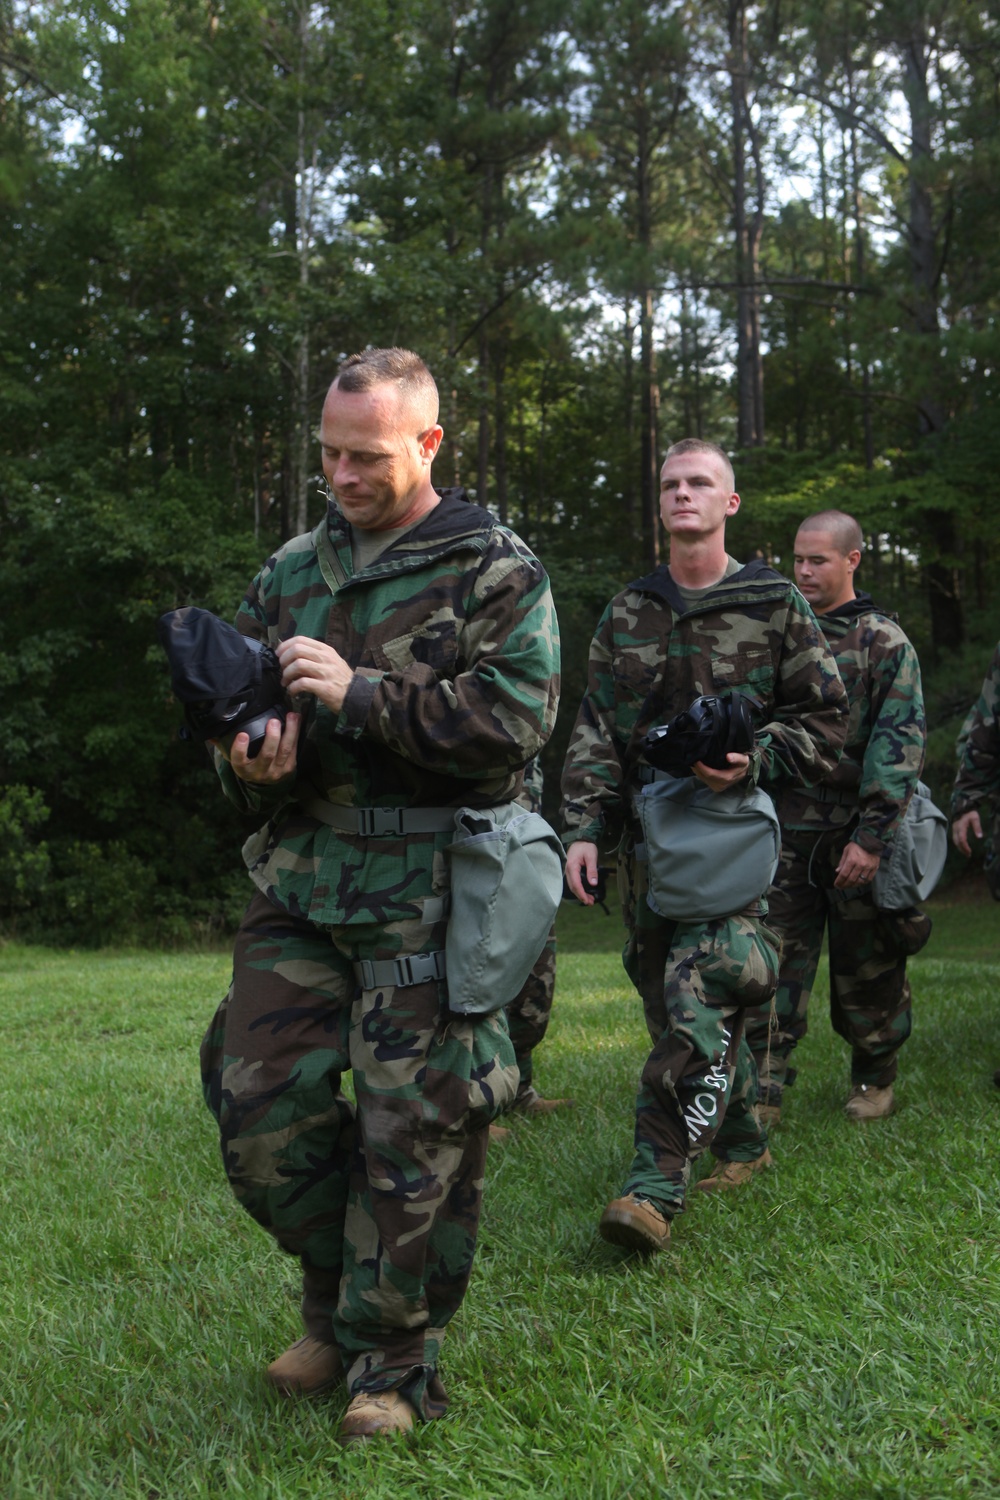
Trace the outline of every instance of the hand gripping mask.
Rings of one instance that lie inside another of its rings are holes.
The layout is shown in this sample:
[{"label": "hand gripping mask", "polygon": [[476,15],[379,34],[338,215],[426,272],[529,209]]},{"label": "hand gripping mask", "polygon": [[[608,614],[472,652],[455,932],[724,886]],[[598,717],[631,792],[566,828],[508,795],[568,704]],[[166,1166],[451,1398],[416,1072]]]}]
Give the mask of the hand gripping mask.
[{"label": "hand gripping mask", "polygon": [[756,741],[752,710],[762,708],[758,700],[737,691],[725,696],[706,695],[696,698],[687,709],[676,715],[667,724],[652,728],[639,744],[647,764],[678,779],[692,775],[694,763],[700,762],[714,769],[726,769],[728,752],[750,754]]},{"label": "hand gripping mask", "polygon": [[283,725],[290,704],[281,682],[281,668],[273,649],[246,636],[208,611],[186,606],[162,615],[157,624],[158,635],[170,663],[172,691],[184,707],[188,736],[203,741],[218,740],[228,751],[237,732],[249,734],[248,758],[255,758],[263,743],[267,722],[276,717]]}]

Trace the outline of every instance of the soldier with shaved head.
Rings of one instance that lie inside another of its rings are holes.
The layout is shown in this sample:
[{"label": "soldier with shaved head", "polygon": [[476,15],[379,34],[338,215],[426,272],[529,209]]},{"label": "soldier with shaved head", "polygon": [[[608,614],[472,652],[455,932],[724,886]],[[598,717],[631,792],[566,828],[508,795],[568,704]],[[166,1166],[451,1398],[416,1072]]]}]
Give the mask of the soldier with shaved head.
[{"label": "soldier with shaved head", "polygon": [[[232,984],[202,1044],[205,1096],[219,1123],[226,1171],[240,1203],[302,1265],[304,1335],[267,1370],[272,1386],[289,1395],[342,1386],[351,1397],[340,1435],[357,1442],[441,1415],[447,1403],[438,1368],[440,1340],[469,1283],[479,1218],[489,1123],[517,1094],[518,1070],[502,1009],[472,1016],[451,1011],[444,950],[450,893],[446,849],[456,836],[456,809],[509,809],[522,790],[522,770],[552,730],[558,697],[558,637],[547,576],[521,540],[458,490],[435,490],[430,470],[441,440],[436,386],[422,359],[406,349],[370,349],[344,362],[325,399],[319,436],[331,501],[319,526],[281,547],[253,580],[236,619],[241,632],[275,648],[296,712],[270,721],[262,749],[251,759],[247,734],[214,751],[225,791],[240,809],[265,820],[243,851],[256,890],[237,936]],[[340,1085],[352,1070],[354,1104]]]},{"label": "soldier with shaved head", "polygon": [[[601,850],[618,848],[620,888],[627,927],[626,968],[641,994],[652,1050],[643,1070],[636,1107],[634,1154],[621,1195],[608,1204],[600,1223],[602,1237],[631,1249],[656,1252],[668,1244],[671,1222],[684,1205],[692,1163],[709,1148],[719,1160],[700,1186],[725,1189],[747,1180],[771,1161],[756,1109],[757,1080],[743,1036],[746,1007],[768,1003],[777,979],[778,958],[764,900],[699,919],[672,920],[650,905],[649,862],[637,813],[637,797],[657,776],[642,747],[647,732],[687,709],[696,697],[743,691],[756,700],[757,744],[750,755],[730,750],[721,769],[697,761],[693,775],[721,797],[758,784],[774,791],[789,783],[813,784],[836,767],[846,734],[846,695],[834,661],[812,614],[790,583],[760,561],[742,564],[726,552],[725,526],[740,506],[729,458],[715,444],[688,438],[669,448],[661,473],[660,515],[670,539],[669,562],[630,584],[606,608],[591,646],[588,684],[573,732],[563,776],[568,883],[579,900],[591,905]],[[720,1147],[719,1129],[725,1119],[730,1127],[727,1144]]]},{"label": "soldier with shaved head", "polygon": [[782,938],[783,954],[773,1022],[766,1012],[751,1015],[746,1032],[760,1072],[763,1113],[772,1125],[779,1119],[785,1092],[796,1076],[789,1061],[807,1029],[808,1007],[825,929],[829,935],[831,1020],[834,1028],[851,1048],[851,1086],[845,1106],[848,1116],[857,1121],[877,1120],[892,1111],[899,1052],[911,1031],[912,996],[906,974],[906,957],[925,942],[931,926],[923,913],[882,913],[876,907],[871,883],[901,824],[923,767],[926,729],[917,654],[896,620],[854,587],[863,552],[862,531],[855,517],[833,508],[810,516],[800,524],[794,545],[794,579],[816,613],[844,680],[851,706],[848,742],[841,764],[812,788],[788,786],[777,801],[783,836],[781,862],[769,899],[770,919]]}]

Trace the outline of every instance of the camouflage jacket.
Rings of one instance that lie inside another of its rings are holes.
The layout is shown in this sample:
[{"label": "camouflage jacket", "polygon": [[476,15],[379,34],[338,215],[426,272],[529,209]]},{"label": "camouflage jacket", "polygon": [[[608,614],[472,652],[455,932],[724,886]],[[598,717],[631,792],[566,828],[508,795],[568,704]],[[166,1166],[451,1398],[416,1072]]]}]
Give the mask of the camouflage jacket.
[{"label": "camouflage jacket", "polygon": [[544,791],[544,774],[539,757],[535,757],[524,767],[522,791],[516,799],[520,805],[528,811],[541,815]]},{"label": "camouflage jacket", "polygon": [[227,794],[242,810],[270,813],[267,823],[243,848],[254,883],[278,906],[329,925],[437,918],[448,876],[441,852],[455,832],[417,832],[367,837],[339,831],[322,820],[322,808],[484,807],[509,802],[521,793],[523,767],[551,733],[558,700],[559,642],[547,574],[518,537],[455,490],[448,490],[436,508],[360,572],[354,574],[349,527],[335,505],[315,531],[292,540],[269,559],[251,585],[235,619],[241,632],[272,644],[300,633],[327,642],[343,656],[356,673],[339,715],[309,697],[295,776],[266,790],[241,782],[218,752],[215,760]]},{"label": "camouflage jacket", "polygon": [[821,831],[843,827],[860,817],[851,839],[871,854],[881,854],[891,844],[917,784],[924,762],[926,729],[919,662],[915,650],[894,618],[880,610],[864,592],[840,608],[819,617],[819,623],[835,657],[849,697],[850,715],[845,753],[836,770],[824,777],[817,792],[831,792],[831,800],[822,800],[793,786],[783,791],[777,804],[783,827]]},{"label": "camouflage jacket", "polygon": [[967,717],[957,740],[958,768],[951,801],[951,817],[956,818],[978,807],[986,798],[995,797],[1000,789],[1000,661],[1000,644],[998,644],[982,686],[980,696]]},{"label": "camouflage jacket", "polygon": [[696,696],[744,688],[763,704],[757,727],[758,744],[751,759],[751,777],[772,791],[791,778],[812,785],[837,765],[847,730],[847,698],[835,663],[810,609],[794,585],[758,561],[721,580],[694,604],[686,606],[665,565],[630,585],[610,603],[600,621],[591,646],[588,685],[573,731],[563,774],[563,811],[567,844],[583,838],[607,849],[632,822],[630,794],[636,790],[643,763],[638,743],[648,730],[685,709]]}]

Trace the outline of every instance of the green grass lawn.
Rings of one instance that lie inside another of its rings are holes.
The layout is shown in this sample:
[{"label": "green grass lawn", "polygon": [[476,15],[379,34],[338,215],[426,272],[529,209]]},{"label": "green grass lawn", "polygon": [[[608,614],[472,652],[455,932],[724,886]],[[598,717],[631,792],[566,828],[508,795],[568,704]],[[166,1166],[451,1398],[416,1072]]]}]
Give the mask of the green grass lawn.
[{"label": "green grass lawn", "polygon": [[630,1160],[632,1098],[645,1047],[638,1003],[620,968],[618,915],[564,911],[555,1017],[536,1070],[543,1092],[575,1096],[577,1110],[515,1125],[513,1140],[490,1153],[482,1240],[472,1289],[444,1348],[451,1414],[404,1442],[345,1452],[334,1438],[344,1398],[285,1404],[265,1389],[262,1367],[299,1333],[295,1270],[232,1202],[197,1083],[197,1042],[227,979],[227,956],[57,952],[9,945],[0,949],[0,1043],[2,1050],[0,1497],[125,1497],[137,1500],[452,1497],[678,1497],[682,1500],[911,1500],[1000,1495],[998,1148],[1000,1094],[990,1079],[1000,1060],[1000,906],[936,903],[932,944],[911,964],[917,1023],[901,1069],[896,1116],[865,1128],[843,1117],[847,1056],[828,1024],[822,976],[796,1086],[774,1143],[776,1169],[740,1193],[715,1200],[695,1194],[667,1253],[645,1262],[602,1244],[595,1224]]}]

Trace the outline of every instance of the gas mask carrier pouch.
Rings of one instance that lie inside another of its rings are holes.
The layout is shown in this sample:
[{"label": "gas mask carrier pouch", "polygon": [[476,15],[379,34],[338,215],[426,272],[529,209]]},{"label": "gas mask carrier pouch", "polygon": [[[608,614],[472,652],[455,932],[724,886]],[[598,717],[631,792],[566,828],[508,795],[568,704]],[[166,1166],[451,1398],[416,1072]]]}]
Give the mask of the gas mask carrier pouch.
[{"label": "gas mask carrier pouch", "polygon": [[456,840],[444,850],[450,869],[451,901],[446,940],[446,970],[450,1010],[463,1014],[487,1013],[502,1008],[518,995],[544,946],[562,896],[565,853],[556,833],[540,815],[528,812],[515,803],[488,809],[459,808],[455,814]]},{"label": "gas mask carrier pouch", "polygon": [[890,849],[883,857],[873,881],[873,900],[878,909],[888,911],[905,910],[918,905],[932,894],[943,872],[948,852],[948,817],[932,802],[930,789],[919,780]]},{"label": "gas mask carrier pouch", "polygon": [[662,776],[635,796],[635,806],[642,830],[642,853],[648,865],[648,905],[655,913],[674,920],[709,920],[737,913],[761,897],[773,881],[780,851],[780,827],[772,800],[761,788],[739,788],[716,794],[695,777],[677,778]]}]

